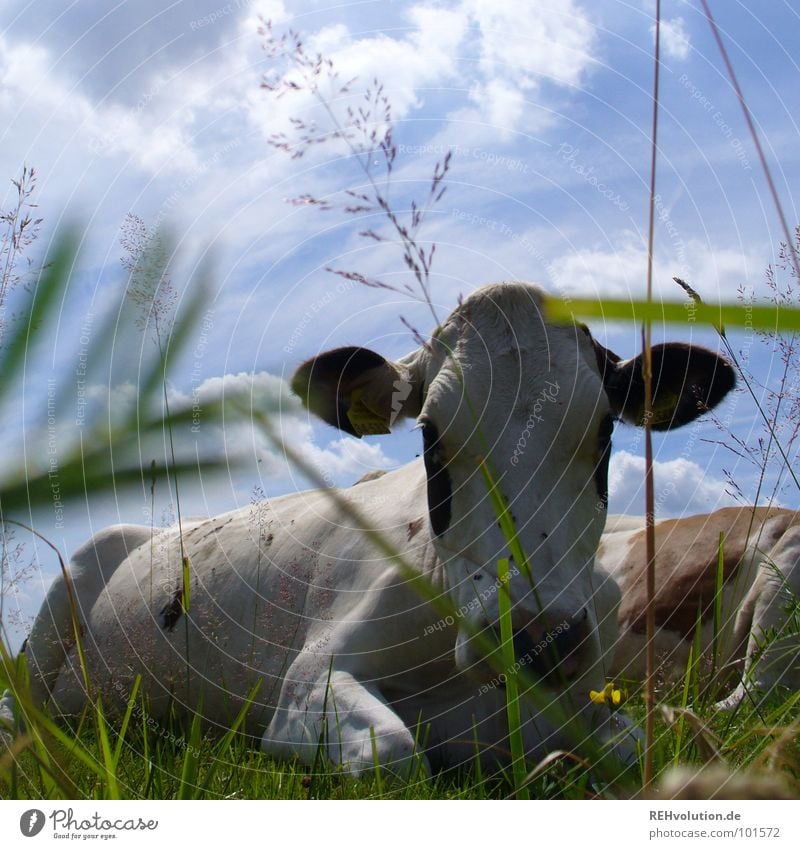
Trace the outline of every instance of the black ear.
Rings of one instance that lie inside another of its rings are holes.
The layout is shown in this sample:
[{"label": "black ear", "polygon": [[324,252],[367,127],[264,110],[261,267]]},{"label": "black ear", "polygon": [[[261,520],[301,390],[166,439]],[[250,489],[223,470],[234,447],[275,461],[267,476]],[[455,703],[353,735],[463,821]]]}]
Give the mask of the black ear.
[{"label": "black ear", "polygon": [[[670,343],[652,346],[653,396],[651,427],[656,430],[666,430],[684,425],[716,406],[735,385],[736,381],[734,369],[726,360],[707,349],[682,343]],[[644,383],[642,375],[643,355],[624,361],[595,341],[594,345],[603,382],[613,409],[623,420],[636,425],[644,425]]]},{"label": "black ear", "polygon": [[307,408],[328,423],[353,436],[388,433],[395,417],[415,414],[413,410],[412,373],[409,368],[389,361],[369,349],[357,347],[343,347],[322,354],[303,363],[296,371],[291,382],[292,389],[301,399]]}]

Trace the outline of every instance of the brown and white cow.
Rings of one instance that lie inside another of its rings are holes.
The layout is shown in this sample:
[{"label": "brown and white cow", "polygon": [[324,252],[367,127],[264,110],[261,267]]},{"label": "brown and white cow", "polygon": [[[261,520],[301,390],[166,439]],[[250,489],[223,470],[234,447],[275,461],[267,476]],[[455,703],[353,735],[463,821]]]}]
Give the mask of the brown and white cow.
[{"label": "brown and white cow", "polygon": [[[776,687],[800,690],[800,636],[797,625],[797,603],[800,596],[800,514],[785,509],[730,507],[707,514],[656,522],[656,586],[655,605],[657,662],[664,678],[674,680],[684,676],[699,622],[704,656],[699,669],[716,669],[735,688],[719,706],[727,709],[739,704],[748,692],[767,692]],[[645,617],[646,605],[644,517],[611,516],[608,520],[597,554],[598,569],[611,574],[623,593],[619,613],[620,634],[615,648],[612,672],[619,677],[642,681],[645,674]],[[717,659],[713,658],[715,627],[714,623],[720,534],[723,534],[723,576],[721,610],[716,631]]]},{"label": "brown and white cow", "polygon": [[[599,585],[593,566],[605,520],[608,466],[614,417],[642,424],[641,356],[624,361],[597,343],[583,326],[552,324],[544,315],[542,290],[522,282],[482,287],[464,300],[426,343],[394,363],[365,348],[345,348],[321,354],[299,367],[292,386],[313,413],[352,435],[387,433],[396,419],[413,418],[421,430],[423,458],[333,497],[323,490],[290,494],[263,504],[265,534],[254,528],[250,506],[213,518],[162,531],[153,541],[150,529],[123,525],[103,531],[72,555],[71,571],[91,681],[106,701],[124,702],[139,674],[155,720],[175,708],[202,709],[208,722],[227,727],[255,686],[261,687],[247,717],[265,752],[315,763],[320,753],[358,773],[379,763],[404,769],[421,757],[427,767],[451,766],[472,758],[476,749],[491,760],[508,752],[505,696],[486,651],[497,651],[500,589],[511,599],[514,656],[539,682],[540,701],[522,704],[523,745],[532,758],[552,748],[615,744],[629,756],[634,752],[627,720],[590,700],[590,691],[604,689],[609,648],[615,641],[619,593],[612,581]],[[730,365],[710,351],[678,343],[654,348],[654,427],[664,429],[685,424],[722,400],[735,381]],[[72,635],[69,595],[62,579],[52,586],[27,642],[32,684],[37,697],[68,716],[82,710],[87,697]],[[517,535],[531,566],[516,563],[487,488],[486,470],[491,470],[496,493],[516,521]],[[366,533],[352,511],[357,509],[406,561],[414,579]],[[191,561],[191,605],[184,611],[179,601],[184,550]],[[509,581],[498,579],[499,558],[509,558]],[[0,705],[0,717],[14,714],[11,694]],[[435,599],[445,599],[454,613],[442,612]]]}]

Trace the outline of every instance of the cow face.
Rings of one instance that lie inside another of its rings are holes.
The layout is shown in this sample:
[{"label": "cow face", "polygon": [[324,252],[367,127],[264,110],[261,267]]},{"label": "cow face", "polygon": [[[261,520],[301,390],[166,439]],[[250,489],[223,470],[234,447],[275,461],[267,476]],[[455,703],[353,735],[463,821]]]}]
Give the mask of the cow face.
[{"label": "cow face", "polygon": [[[607,481],[613,423],[617,417],[640,425],[644,406],[641,358],[624,361],[594,341],[584,326],[548,324],[542,313],[542,291],[528,284],[508,283],[483,287],[466,299],[434,333],[429,343],[395,363],[361,347],[339,349],[305,362],[291,383],[308,407],[326,421],[355,436],[387,432],[398,417],[416,417],[422,433],[431,537],[445,572],[446,588],[459,612],[455,656],[457,666],[490,675],[474,638],[476,632],[492,635],[499,628],[497,559],[509,557],[512,616],[517,656],[538,678],[588,682],[593,688],[602,683],[599,625],[616,611],[596,609],[592,564],[606,518]],[[735,383],[731,367],[711,352],[681,344],[654,348],[654,428],[683,425],[719,401]],[[488,480],[492,480],[512,519],[528,564],[516,562],[490,496]]]}]

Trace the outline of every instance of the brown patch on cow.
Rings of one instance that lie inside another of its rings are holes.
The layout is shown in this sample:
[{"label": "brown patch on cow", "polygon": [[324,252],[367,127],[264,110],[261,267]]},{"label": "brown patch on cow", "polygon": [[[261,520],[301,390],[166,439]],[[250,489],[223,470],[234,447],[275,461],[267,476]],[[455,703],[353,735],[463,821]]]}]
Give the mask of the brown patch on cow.
[{"label": "brown patch on cow", "polygon": [[[233,516],[225,521],[221,524],[205,532],[201,539],[197,541],[197,545],[198,544],[213,534],[215,535],[223,528],[233,520]],[[208,522],[206,522],[198,528],[194,530],[204,529]]]},{"label": "brown patch on cow", "polygon": [[418,533],[423,529],[425,521],[421,516],[420,518],[415,519],[408,523],[407,540],[409,541]]},{"label": "brown patch on cow", "polygon": [[[748,542],[757,544],[762,551],[769,552],[789,526],[800,522],[800,514],[787,510],[763,508],[725,508],[711,514],[661,521],[656,525],[655,602],[656,627],[666,628],[690,637],[696,626],[698,610],[702,621],[712,618],[716,583],[719,533],[724,532],[723,578],[725,585],[735,580],[742,562]],[[627,555],[615,575],[623,592],[618,621],[637,633],[645,633],[646,589],[646,537],[643,529],[632,537]]]},{"label": "brown patch on cow", "polygon": [[385,475],[387,471],[381,470],[373,470],[368,472],[356,481],[353,485],[354,486],[374,480],[378,479]]},{"label": "brown patch on cow", "polygon": [[161,609],[160,614],[162,617],[162,628],[169,632],[173,631],[183,612],[182,603],[182,588],[177,588],[168,602]]}]

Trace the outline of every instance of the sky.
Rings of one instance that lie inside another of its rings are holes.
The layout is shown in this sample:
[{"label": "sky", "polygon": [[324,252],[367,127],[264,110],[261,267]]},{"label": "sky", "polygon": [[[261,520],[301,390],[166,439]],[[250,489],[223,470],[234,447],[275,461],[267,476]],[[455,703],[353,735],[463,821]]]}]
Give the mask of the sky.
[{"label": "sky", "polygon": [[[358,235],[382,224],[374,215],[342,212],[343,192],[363,190],[365,174],[343,143],[315,144],[297,159],[269,142],[278,133],[297,143],[296,119],[330,132],[330,117],[306,91],[270,92],[261,83],[298,79],[281,58],[271,58],[259,29],[267,19],[277,34],[298,31],[308,54],[323,53],[349,88],[327,100],[340,121],[378,80],[391,104],[396,156],[390,188],[399,210],[426,197],[435,165],[451,152],[446,194],[428,212],[419,239],[437,245],[430,290],[440,316],[481,284],[506,279],[530,280],[559,295],[641,296],[645,290],[654,2],[607,0],[361,2],[329,4],[312,0],[176,0],[172,2],[5,0],[0,43],[0,197],[4,210],[14,202],[12,180],[27,164],[38,171],[35,199],[43,222],[35,250],[43,255],[61,228],[72,224],[81,234],[81,258],[46,350],[33,352],[19,396],[0,416],[0,435],[8,449],[1,468],[44,462],[46,450],[33,424],[46,416],[48,381],[73,381],[83,343],[128,284],[119,233],[129,212],[169,234],[176,251],[170,271],[180,301],[203,266],[215,283],[200,326],[171,373],[169,396],[176,403],[218,397],[224,387],[248,390],[264,409],[279,409],[283,431],[326,481],[347,486],[372,469],[397,467],[419,453],[419,435],[404,427],[390,437],[354,440],[308,418],[286,389],[286,378],[303,359],[329,347],[357,343],[395,358],[416,346],[406,323],[426,333],[432,321],[428,309],[407,296],[350,284],[325,269],[355,270],[401,287],[410,280],[397,247]],[[735,301],[740,291],[766,296],[765,269],[779,260],[780,227],[751,138],[699,2],[664,1],[654,285],[658,297],[680,298],[673,276],[689,280],[707,301]],[[717,2],[711,4],[758,128],[790,226],[796,226],[800,147],[796,120],[798,13],[789,2]],[[714,419],[655,438],[658,516],[693,514],[737,503],[727,478],[732,475],[746,500],[756,496],[757,468],[730,449],[763,435],[755,407],[743,390],[725,402]],[[248,462],[220,478],[204,478],[181,493],[185,515],[209,515],[309,485],[252,427],[205,429],[201,447],[221,451],[244,446]],[[150,522],[149,493],[120,490],[110,496],[29,517],[67,556],[92,533],[113,521]],[[610,474],[610,511],[643,514],[641,433],[618,425]],[[120,341],[116,357],[130,369],[88,389],[90,409],[119,408],[136,400],[136,364],[154,340]],[[750,330],[728,335],[761,384],[774,385],[782,371],[781,353]],[[639,330],[629,326],[594,322],[594,336],[626,358],[639,352]],[[23,619],[35,608],[56,564],[31,542],[43,570],[16,599]],[[718,347],[714,331],[675,326],[654,329],[654,339],[680,339]],[[56,410],[58,437],[66,445],[81,427],[74,407]],[[169,522],[175,510],[165,490],[155,497],[154,523]],[[777,482],[776,502],[797,507],[798,493]],[[288,201],[305,195],[326,199],[332,210]]]}]

